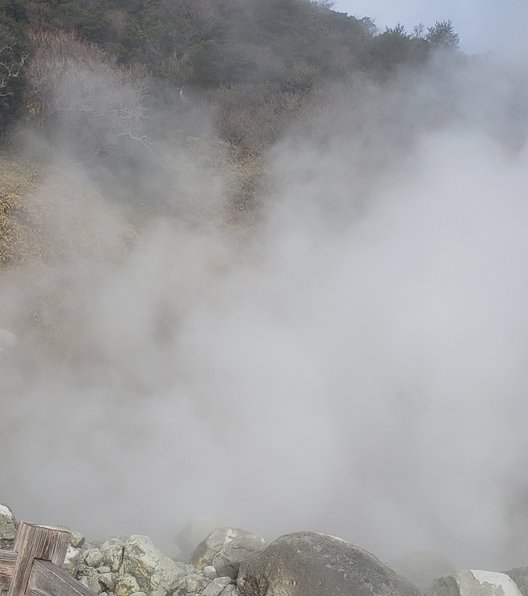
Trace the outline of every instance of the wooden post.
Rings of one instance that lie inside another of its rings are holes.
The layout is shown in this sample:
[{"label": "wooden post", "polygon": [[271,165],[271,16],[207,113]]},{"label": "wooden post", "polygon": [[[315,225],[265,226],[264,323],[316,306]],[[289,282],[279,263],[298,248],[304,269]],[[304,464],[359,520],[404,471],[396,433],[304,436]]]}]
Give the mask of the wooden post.
[{"label": "wooden post", "polygon": [[64,562],[71,535],[65,530],[36,525],[23,522],[18,527],[13,549],[17,555],[13,576],[7,596],[20,596],[26,594],[32,570],[34,560],[38,559],[51,562],[60,567]]}]

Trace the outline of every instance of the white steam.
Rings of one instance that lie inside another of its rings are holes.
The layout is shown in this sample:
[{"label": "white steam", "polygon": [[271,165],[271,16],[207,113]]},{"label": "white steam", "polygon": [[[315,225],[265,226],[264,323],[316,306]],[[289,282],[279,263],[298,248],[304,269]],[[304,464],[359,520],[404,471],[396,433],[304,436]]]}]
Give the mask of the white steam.
[{"label": "white steam", "polygon": [[1,500],[9,503],[20,517],[47,523],[64,522],[93,536],[137,532],[173,538],[182,522],[208,513],[272,538],[286,531],[308,529],[339,535],[388,558],[416,548],[439,550],[467,566],[514,564],[527,555],[520,520],[526,517],[528,487],[523,479],[527,449],[528,329],[528,154],[524,148],[526,121],[507,117],[517,84],[462,65],[448,78],[438,65],[419,79],[381,88],[359,85],[331,90],[310,116],[310,125],[298,125],[271,153],[268,166],[269,192],[249,230],[218,222],[228,196],[218,177],[208,182],[181,149],[157,171],[148,160],[141,174],[144,189],[163,183],[170,217],[156,213],[138,225],[123,202],[120,190],[97,185],[92,170],[61,161],[31,200],[41,208],[48,252],[41,262],[1,272],[0,327],[17,339],[0,352]]}]

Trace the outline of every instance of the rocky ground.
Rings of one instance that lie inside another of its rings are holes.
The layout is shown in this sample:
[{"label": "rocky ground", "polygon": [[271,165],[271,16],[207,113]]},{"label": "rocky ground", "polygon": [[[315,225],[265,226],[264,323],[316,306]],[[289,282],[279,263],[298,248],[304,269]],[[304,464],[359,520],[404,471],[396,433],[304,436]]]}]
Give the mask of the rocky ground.
[{"label": "rocky ground", "polygon": [[[113,537],[103,542],[90,542],[81,534],[71,530],[71,540],[64,568],[96,594],[104,596],[419,596],[528,596],[528,568],[517,568],[504,573],[490,571],[456,570],[449,561],[432,553],[417,553],[393,562],[390,568],[370,553],[341,539],[311,532],[301,532],[282,536],[267,546],[263,538],[241,529],[220,528],[213,531],[197,545],[187,561],[179,548],[173,547],[171,552],[163,552],[146,536]],[[17,523],[10,508],[0,504],[0,548],[9,549],[13,547]]]}]

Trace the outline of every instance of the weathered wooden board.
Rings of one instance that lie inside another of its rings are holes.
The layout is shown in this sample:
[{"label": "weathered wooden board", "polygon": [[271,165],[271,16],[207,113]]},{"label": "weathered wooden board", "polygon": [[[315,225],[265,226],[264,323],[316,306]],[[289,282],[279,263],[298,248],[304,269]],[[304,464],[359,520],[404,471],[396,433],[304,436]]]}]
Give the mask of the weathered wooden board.
[{"label": "weathered wooden board", "polygon": [[14,550],[17,556],[12,579],[6,596],[20,596],[26,594],[34,562],[37,558],[48,561],[62,567],[70,540],[70,534],[65,530],[36,525],[23,522],[18,526],[14,544]]},{"label": "weathered wooden board", "polygon": [[41,594],[53,596],[95,596],[93,592],[77,581],[64,571],[48,561],[34,560],[33,567],[29,583],[29,594],[33,596],[40,596]]},{"label": "weathered wooden board", "polygon": [[65,530],[21,522],[18,528],[13,551],[0,550],[0,595],[4,593],[11,596],[96,596],[93,592],[65,572],[61,567],[64,561],[70,540],[70,533]]},{"label": "weathered wooden board", "polygon": [[14,551],[0,550],[0,593],[9,589],[14,573],[17,555]]}]

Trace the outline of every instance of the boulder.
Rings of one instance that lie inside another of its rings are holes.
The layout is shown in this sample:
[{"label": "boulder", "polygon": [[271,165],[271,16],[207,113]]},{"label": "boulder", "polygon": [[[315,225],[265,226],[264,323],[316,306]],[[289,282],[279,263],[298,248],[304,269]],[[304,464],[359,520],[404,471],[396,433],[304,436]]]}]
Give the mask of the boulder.
[{"label": "boulder", "polygon": [[[125,543],[125,538],[114,537],[106,541],[101,545],[100,550],[102,557],[102,561],[99,565],[103,564],[109,567],[112,572],[120,572],[122,567]],[[91,548],[89,552],[93,552]],[[94,555],[96,559],[98,555]]]},{"label": "boulder", "polygon": [[80,548],[76,548],[68,544],[68,547],[63,566],[64,569],[73,576],[77,573],[80,567],[81,563],[81,556],[82,552]]},{"label": "boulder", "polygon": [[221,528],[213,531],[199,544],[191,557],[191,561],[198,569],[202,570],[209,566],[213,566],[216,570],[219,577],[226,576],[236,579],[240,563],[255,553],[262,551],[266,544],[264,538],[241,529],[227,528]]},{"label": "boulder", "polygon": [[139,587],[138,591],[143,591],[149,593],[158,592],[172,592],[182,589],[186,583],[186,575],[189,571],[188,566],[174,561],[155,547],[151,540],[147,536],[132,535],[125,542],[123,548],[122,563],[119,568],[120,572],[134,577],[137,581]]},{"label": "boulder", "polygon": [[411,553],[389,562],[388,565],[400,575],[406,578],[423,592],[430,590],[435,580],[439,578],[454,574],[457,570],[453,563],[444,557],[436,553],[428,551],[420,551]]},{"label": "boulder", "polygon": [[195,549],[202,541],[204,537],[210,534],[213,530],[225,526],[221,521],[212,516],[204,516],[193,520],[182,527],[176,538],[176,542],[182,549],[185,561],[189,561]]},{"label": "boulder", "polygon": [[419,590],[407,580],[385,565],[372,554],[345,541],[335,537],[309,532],[301,532],[283,536],[272,543],[264,550],[241,563],[237,582],[239,593],[244,596],[420,596]]},{"label": "boulder", "polygon": [[213,580],[205,589],[202,593],[202,596],[222,596],[225,592],[228,586],[232,585],[233,580],[229,577],[221,577]]},{"label": "boulder", "polygon": [[519,590],[523,596],[528,596],[528,567],[518,567],[505,572],[509,577],[511,577],[516,584]]},{"label": "boulder", "polygon": [[0,549],[10,549],[12,548],[16,532],[16,520],[10,508],[5,505],[0,504]]},{"label": "boulder", "polygon": [[430,593],[431,596],[522,596],[522,594],[513,580],[507,574],[496,572],[477,570],[466,570],[460,571],[453,575],[438,579],[434,583]]}]

